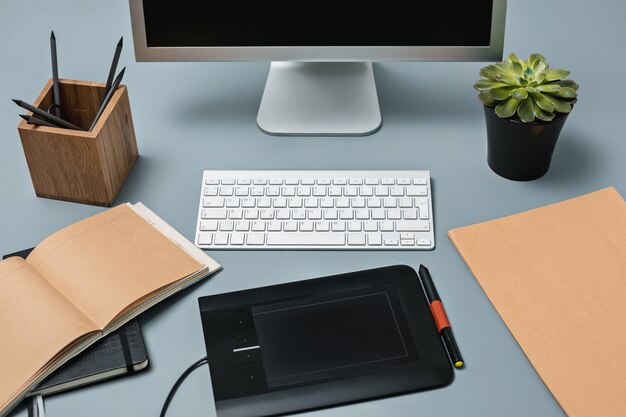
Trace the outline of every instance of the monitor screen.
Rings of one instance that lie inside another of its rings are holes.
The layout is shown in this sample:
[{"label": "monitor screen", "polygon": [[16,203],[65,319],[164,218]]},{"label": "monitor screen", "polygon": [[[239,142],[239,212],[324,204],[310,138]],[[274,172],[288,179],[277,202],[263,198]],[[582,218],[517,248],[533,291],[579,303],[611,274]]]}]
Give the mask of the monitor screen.
[{"label": "monitor screen", "polygon": [[493,0],[404,1],[390,0],[374,3],[352,0],[285,1],[281,0],[251,1],[163,0],[143,0],[146,38],[148,47],[210,47],[301,46],[490,46]]}]

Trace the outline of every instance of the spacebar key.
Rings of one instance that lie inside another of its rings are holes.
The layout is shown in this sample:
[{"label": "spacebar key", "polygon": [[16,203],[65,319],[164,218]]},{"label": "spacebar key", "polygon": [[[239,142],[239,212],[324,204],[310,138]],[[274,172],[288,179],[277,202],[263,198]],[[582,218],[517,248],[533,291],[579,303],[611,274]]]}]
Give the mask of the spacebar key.
[{"label": "spacebar key", "polygon": [[345,235],[342,233],[318,233],[314,234],[304,233],[269,233],[267,236],[267,245],[270,246],[341,246],[345,245]]}]

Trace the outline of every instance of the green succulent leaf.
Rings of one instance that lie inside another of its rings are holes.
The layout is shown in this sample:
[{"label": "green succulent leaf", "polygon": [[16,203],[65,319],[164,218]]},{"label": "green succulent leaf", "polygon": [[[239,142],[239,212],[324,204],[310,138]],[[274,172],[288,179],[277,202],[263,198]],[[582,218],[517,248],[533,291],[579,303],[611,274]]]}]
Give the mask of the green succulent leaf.
[{"label": "green succulent leaf", "polygon": [[487,93],[494,99],[499,100],[503,100],[507,99],[516,88],[515,86],[508,86],[506,87],[495,88],[493,89],[487,90]]},{"label": "green succulent leaf", "polygon": [[579,83],[578,85],[575,81],[571,80],[567,79],[569,80],[561,80],[549,83],[558,85],[562,87],[568,87],[578,91],[579,87]]},{"label": "green succulent leaf", "polygon": [[534,114],[536,118],[546,122],[551,121],[554,119],[555,115],[554,113],[546,111],[541,108],[537,106],[534,106]]},{"label": "green succulent leaf", "polygon": [[506,69],[503,65],[497,64],[491,64],[484,68],[480,71],[481,76],[493,80],[508,83],[506,84],[516,85],[518,82],[518,77],[513,73],[511,69]]},{"label": "green succulent leaf", "polygon": [[532,80],[535,76],[535,71],[529,67],[526,67],[523,72],[523,77],[527,80]]},{"label": "green succulent leaf", "polygon": [[536,86],[537,90],[548,93],[559,93],[561,90],[561,86],[560,86],[556,84],[544,84]]},{"label": "green succulent leaf", "polygon": [[529,123],[534,121],[535,119],[534,107],[534,103],[532,98],[528,97],[520,103],[517,109],[517,114],[521,121],[525,123]]},{"label": "green succulent leaf", "polygon": [[551,100],[545,95],[541,93],[533,93],[531,95],[535,102],[536,106],[546,112],[551,113],[555,111],[555,103]]},{"label": "green succulent leaf", "polygon": [[496,106],[494,110],[497,115],[501,118],[508,118],[514,115],[521,101],[513,98],[509,98],[508,100],[502,102]]},{"label": "green succulent leaf", "polygon": [[515,53],[511,52],[508,57],[508,61],[512,64],[517,63],[521,65],[523,68],[523,61],[520,60]]},{"label": "green succulent leaf", "polygon": [[513,90],[510,95],[514,98],[518,100],[523,100],[527,98],[528,97],[528,93],[526,89],[524,88],[518,88],[514,90]]},{"label": "green succulent leaf", "polygon": [[544,61],[545,63],[545,57],[542,55],[538,53],[534,53],[530,55],[527,61],[527,66],[533,68],[539,60],[540,61]]},{"label": "green succulent leaf", "polygon": [[555,107],[554,111],[561,113],[568,113],[570,112],[572,108],[571,103],[552,96],[546,94],[544,97],[549,100],[553,103]]},{"label": "green succulent leaf", "polygon": [[530,87],[526,87],[527,92],[530,93],[536,93],[541,91],[536,87],[533,87],[529,86]]},{"label": "green succulent leaf", "polygon": [[490,80],[479,80],[474,84],[474,88],[479,91],[483,91],[495,88],[505,87],[509,86],[508,84],[496,81]]},{"label": "green succulent leaf", "polygon": [[484,92],[481,92],[478,96],[479,100],[485,105],[489,107],[493,107],[497,105],[500,101],[494,99],[490,97],[488,93]]},{"label": "green succulent leaf", "polygon": [[548,82],[558,80],[560,80],[568,76],[570,73],[569,71],[562,69],[550,69],[545,72],[546,76],[545,81]]},{"label": "green succulent leaf", "polygon": [[577,92],[573,88],[567,87],[561,87],[559,92],[554,93],[552,93],[558,97],[566,98],[567,99],[576,98],[577,96]]}]

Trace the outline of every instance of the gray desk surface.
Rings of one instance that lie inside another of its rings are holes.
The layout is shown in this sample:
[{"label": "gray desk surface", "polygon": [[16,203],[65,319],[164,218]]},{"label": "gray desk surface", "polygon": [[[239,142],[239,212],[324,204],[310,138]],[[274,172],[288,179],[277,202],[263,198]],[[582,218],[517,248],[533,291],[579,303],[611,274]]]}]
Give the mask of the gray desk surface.
[{"label": "gray desk surface", "polygon": [[[140,317],[151,361],[149,370],[134,376],[46,399],[47,416],[156,416],[172,383],[188,365],[205,354],[197,305],[200,296],[353,270],[403,263],[416,267],[422,262],[430,267],[468,365],[447,388],[308,413],[320,417],[397,415],[401,416],[559,416],[563,414],[447,238],[449,229],[545,205],[613,185],[626,196],[626,176],[624,127],[626,8],[624,0],[584,1],[509,0],[505,48],[524,57],[533,52],[542,52],[554,65],[572,70],[572,77],[581,84],[580,100],[562,132],[549,173],[537,181],[522,184],[505,180],[492,173],[486,163],[486,134],[482,111],[472,87],[482,63],[382,63],[374,66],[385,125],[376,135],[360,138],[282,138],[263,135],[254,123],[269,63],[134,63],[128,4],[125,0],[103,1],[66,0],[62,1],[0,0],[0,254],[32,246],[59,228],[103,210],[96,207],[37,198],[33,190],[17,132],[18,109],[9,98],[34,99],[50,76],[48,39],[51,28],[57,34],[61,77],[88,80],[105,80],[115,44],[122,34],[126,45],[120,63],[127,66],[126,77],[141,156],[116,202],[142,201],[189,238],[193,239],[202,169],[430,169],[433,181],[437,247],[433,252],[210,252],[225,268],[218,275],[173,298]],[[208,368],[196,371],[179,390],[168,416],[214,416]],[[23,405],[13,415],[26,416]]]}]

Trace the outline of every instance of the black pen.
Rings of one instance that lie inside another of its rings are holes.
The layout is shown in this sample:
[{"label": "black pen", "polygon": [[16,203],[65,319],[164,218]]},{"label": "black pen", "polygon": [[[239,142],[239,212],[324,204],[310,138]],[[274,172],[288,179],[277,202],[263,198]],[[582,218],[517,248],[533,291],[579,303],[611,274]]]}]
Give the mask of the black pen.
[{"label": "black pen", "polygon": [[123,77],[125,70],[125,66],[115,79],[112,85],[101,104],[95,117],[88,131],[92,131],[107,105],[113,95],[119,86]]},{"label": "black pen", "polygon": [[419,270],[419,276],[423,286],[429,302],[431,311],[438,331],[443,340],[451,360],[453,364],[456,368],[460,368],[464,365],[462,357],[452,332],[451,327],[439,296],[428,270],[424,265],[420,265]]},{"label": "black pen", "polygon": [[43,126],[48,127],[52,127],[59,128],[59,126],[47,121],[31,116],[24,115],[20,114],[20,117],[25,120],[28,124]]},{"label": "black pen", "polygon": [[78,130],[82,131],[85,130],[77,126],[60,118],[53,115],[33,106],[33,105],[27,103],[16,99],[12,100],[19,106],[34,113],[35,114],[41,117],[57,124],[62,127],[70,129]]},{"label": "black pen", "polygon": [[123,45],[123,37],[121,37],[117,45],[108,75],[102,101],[103,101],[112,85],[117,67],[119,59]]},{"label": "black pen", "polygon": [[53,90],[53,103],[54,101],[53,109],[54,115],[61,117],[60,96],[60,89],[58,75],[57,51],[56,46],[56,39],[53,31],[51,32],[50,41],[51,54],[52,68]]}]

